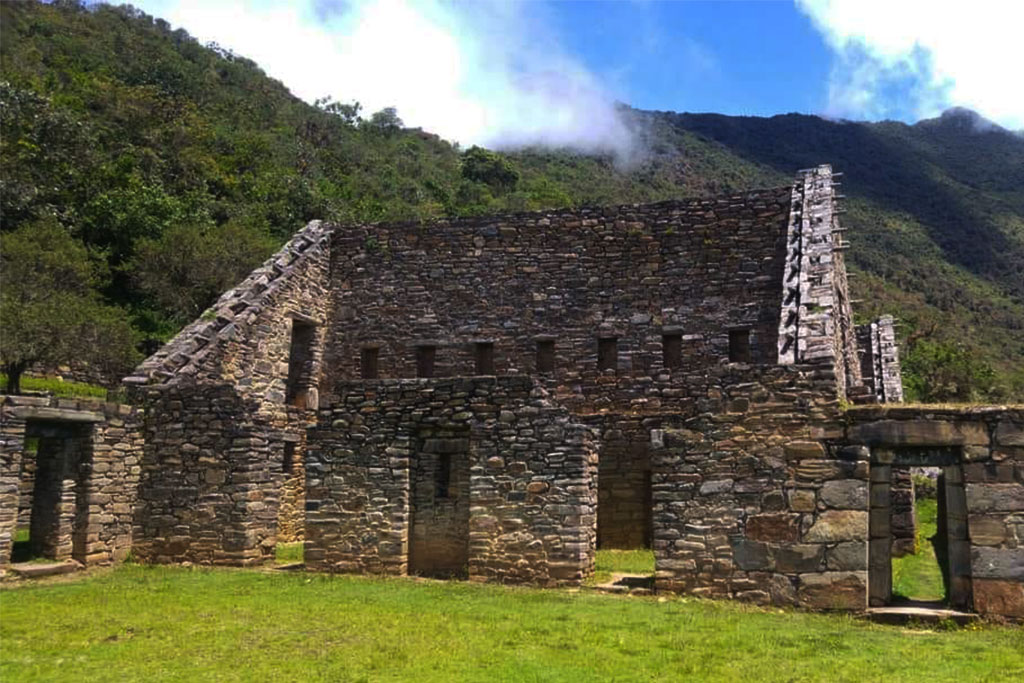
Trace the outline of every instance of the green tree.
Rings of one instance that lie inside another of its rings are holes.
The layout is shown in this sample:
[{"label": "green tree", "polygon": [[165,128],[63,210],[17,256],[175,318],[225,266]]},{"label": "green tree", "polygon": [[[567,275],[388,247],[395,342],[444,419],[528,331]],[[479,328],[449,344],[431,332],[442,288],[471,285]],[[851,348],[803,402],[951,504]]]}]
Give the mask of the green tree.
[{"label": "green tree", "polygon": [[233,220],[222,226],[188,224],[170,227],[159,237],[142,239],[137,243],[135,255],[129,265],[133,280],[158,306],[171,313],[179,323],[185,323],[197,317],[223,292],[239,282],[273,251],[276,243],[263,226]]},{"label": "green tree", "polygon": [[469,180],[486,184],[496,193],[505,193],[514,190],[520,178],[519,173],[505,157],[499,154],[477,146],[473,146],[463,154],[461,161],[461,173],[463,177]]},{"label": "green tree", "polygon": [[996,389],[996,375],[993,369],[963,345],[951,342],[928,339],[918,339],[909,348],[901,362],[905,393],[907,401],[934,402],[967,402],[984,400],[991,397]]},{"label": "green tree", "polygon": [[139,357],[135,347],[136,336],[123,310],[102,304],[95,291],[103,274],[103,267],[92,260],[86,248],[74,239],[52,219],[43,219],[3,235],[0,245],[0,360],[8,377],[8,392],[16,394],[20,392],[20,379],[25,370],[37,363],[59,364],[77,360],[85,361],[107,372],[126,372]]}]

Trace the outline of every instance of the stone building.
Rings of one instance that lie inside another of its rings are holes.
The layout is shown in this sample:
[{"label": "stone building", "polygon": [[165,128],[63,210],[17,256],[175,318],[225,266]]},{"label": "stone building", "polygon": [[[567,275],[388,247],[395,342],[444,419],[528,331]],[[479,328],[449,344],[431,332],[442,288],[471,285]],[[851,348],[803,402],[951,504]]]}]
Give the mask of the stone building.
[{"label": "stone building", "polygon": [[[592,572],[595,548],[653,547],[658,589],[821,608],[860,609],[891,600],[893,490],[902,467],[942,467],[941,513],[948,554],[943,560],[952,603],[992,613],[1024,617],[1024,410],[900,407],[899,364],[891,317],[856,328],[849,300],[833,173],[824,166],[800,172],[791,186],[692,200],[419,223],[341,227],[315,221],[125,380],[135,398],[130,496],[132,553],[142,561],[245,565],[263,562],[279,540],[304,538],[306,567],[314,570],[445,576],[546,585],[577,584]],[[18,515],[17,474],[0,491],[0,543]],[[17,460],[23,444],[11,436],[3,457]],[[4,432],[25,434],[25,425],[7,421]]]}]

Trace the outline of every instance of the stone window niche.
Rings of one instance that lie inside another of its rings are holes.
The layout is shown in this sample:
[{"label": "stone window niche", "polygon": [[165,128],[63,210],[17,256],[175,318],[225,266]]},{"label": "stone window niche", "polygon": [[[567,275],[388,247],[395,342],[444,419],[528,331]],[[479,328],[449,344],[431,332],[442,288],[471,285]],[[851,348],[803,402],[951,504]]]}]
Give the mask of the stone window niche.
[{"label": "stone window niche", "polygon": [[379,348],[375,346],[362,347],[360,362],[361,378],[365,380],[379,379]]},{"label": "stone window niche", "polygon": [[736,329],[729,331],[729,362],[751,363],[750,329]]},{"label": "stone window niche", "polygon": [[598,370],[601,371],[617,369],[618,361],[618,339],[614,337],[602,337],[598,339]]},{"label": "stone window niche", "polygon": [[682,366],[682,334],[674,332],[665,332],[662,337],[662,354],[663,366],[668,369],[674,369]]},{"label": "stone window niche", "polygon": [[283,450],[282,470],[285,475],[292,475],[295,470],[295,443],[291,442],[285,442]]},{"label": "stone window niche", "polygon": [[476,375],[495,375],[494,349],[494,344],[491,342],[478,342],[474,344],[475,372]]},{"label": "stone window niche", "polygon": [[541,339],[537,340],[536,353],[536,369],[538,373],[550,373],[554,372],[555,366],[555,341],[552,339]]},{"label": "stone window niche", "polygon": [[436,346],[432,345],[420,345],[416,347],[416,369],[417,377],[422,378],[428,378],[433,377],[435,372],[436,350]]},{"label": "stone window niche", "polygon": [[316,333],[316,326],[309,322],[293,318],[289,354],[288,376],[286,387],[286,404],[306,409],[309,390],[313,383],[313,349]]}]

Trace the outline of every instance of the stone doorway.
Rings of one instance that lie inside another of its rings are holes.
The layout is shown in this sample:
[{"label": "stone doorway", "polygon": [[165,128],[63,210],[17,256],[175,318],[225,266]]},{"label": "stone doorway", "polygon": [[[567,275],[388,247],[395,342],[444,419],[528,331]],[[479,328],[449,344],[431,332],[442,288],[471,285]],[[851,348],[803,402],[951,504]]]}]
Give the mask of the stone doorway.
[{"label": "stone doorway", "polygon": [[469,468],[470,440],[468,430],[439,430],[422,431],[413,456],[411,476],[408,573],[443,578],[466,578],[468,574],[469,552],[470,475]]},{"label": "stone doorway", "polygon": [[[906,489],[906,481],[911,468],[927,467],[940,469],[937,485],[937,532],[935,538],[936,557],[943,576],[946,597],[937,603],[968,612],[972,607],[970,548],[967,532],[967,506],[962,467],[962,450],[959,446],[905,447],[896,448],[876,447],[872,449],[869,535],[869,602],[872,608],[894,604],[892,565],[893,554],[905,551],[903,535],[906,511],[900,509],[900,491]],[[897,504],[894,510],[894,486]]]},{"label": "stone doorway", "polygon": [[88,476],[92,466],[91,439],[92,426],[88,424],[43,420],[27,420],[25,431],[26,443],[35,447],[23,450],[21,498],[25,515],[19,511],[18,528],[28,531],[28,539],[20,541],[12,554],[12,560],[45,559],[56,561],[74,559],[84,563],[88,554],[89,532],[89,503]]}]

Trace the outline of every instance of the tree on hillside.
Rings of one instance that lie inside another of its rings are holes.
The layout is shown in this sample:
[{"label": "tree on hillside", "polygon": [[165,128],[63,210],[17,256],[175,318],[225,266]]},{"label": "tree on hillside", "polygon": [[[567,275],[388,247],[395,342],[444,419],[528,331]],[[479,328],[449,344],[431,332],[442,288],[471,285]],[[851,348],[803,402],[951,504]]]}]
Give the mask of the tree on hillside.
[{"label": "tree on hillside", "polygon": [[35,363],[54,365],[78,360],[87,362],[105,372],[116,373],[127,371],[140,355],[135,349],[135,334],[123,310],[102,304],[94,289],[103,272],[90,258],[88,251],[53,220],[43,219],[3,235],[0,245],[0,361],[8,379],[8,393],[19,394],[21,375]]},{"label": "tree on hillside", "polygon": [[461,173],[463,177],[469,180],[486,184],[495,192],[502,193],[514,190],[520,178],[519,173],[505,157],[499,154],[477,146],[473,146],[464,153],[461,160]]},{"label": "tree on hillside", "polygon": [[263,227],[249,224],[237,219],[220,226],[187,224],[170,227],[157,238],[143,238],[137,242],[135,255],[129,265],[135,284],[163,310],[170,312],[177,322],[183,324],[195,319],[223,292],[239,282],[274,251],[276,242]]}]

